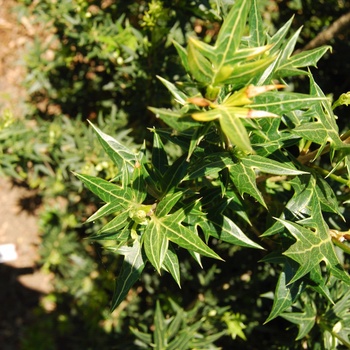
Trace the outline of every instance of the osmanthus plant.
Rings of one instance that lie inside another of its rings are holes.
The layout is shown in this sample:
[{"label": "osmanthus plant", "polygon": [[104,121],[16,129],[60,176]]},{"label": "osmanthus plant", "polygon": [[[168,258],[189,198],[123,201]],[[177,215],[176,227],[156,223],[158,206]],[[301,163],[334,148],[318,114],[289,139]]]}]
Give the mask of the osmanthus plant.
[{"label": "osmanthus plant", "polygon": [[[287,36],[292,19],[271,37],[265,32],[256,1],[236,0],[224,20],[213,46],[191,37],[186,48],[174,43],[188,74],[188,80],[175,84],[159,77],[174,98],[174,109],[149,108],[170,127],[150,130],[153,134],[153,145],[150,156],[144,144],[137,153],[127,148],[113,138],[92,125],[101,144],[119,171],[112,181],[77,173],[79,179],[106,204],[89,218],[90,222],[106,216],[109,220],[94,239],[109,242],[109,249],[125,257],[117,280],[112,305],[112,311],[121,303],[134,283],[138,280],[146,264],[151,264],[157,272],[167,271],[180,286],[179,247],[187,251],[199,265],[203,256],[221,260],[212,243],[224,242],[248,248],[266,250],[262,262],[277,263],[281,268],[268,321],[280,316],[299,326],[298,339],[303,339],[316,324],[323,332],[325,341],[342,343],[349,346],[350,323],[348,314],[340,305],[349,307],[349,292],[334,293],[333,287],[342,292],[350,285],[350,277],[343,267],[344,256],[337,251],[350,252],[346,241],[350,233],[330,226],[330,217],[344,219],[344,210],[349,202],[350,144],[350,132],[340,136],[333,107],[350,102],[346,94],[333,104],[316,83],[307,67],[314,66],[330,47],[323,47],[292,55],[299,33]],[[310,83],[310,94],[304,94],[288,91],[287,78],[304,74]],[[175,144],[183,153],[175,160],[165,151]],[[319,311],[313,299],[315,294],[324,299],[327,306]]]}]

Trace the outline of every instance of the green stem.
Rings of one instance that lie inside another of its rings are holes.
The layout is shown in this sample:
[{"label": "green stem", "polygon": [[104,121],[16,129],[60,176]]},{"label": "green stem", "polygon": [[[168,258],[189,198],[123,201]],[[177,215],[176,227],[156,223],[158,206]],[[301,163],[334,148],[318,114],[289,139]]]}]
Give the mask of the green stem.
[{"label": "green stem", "polygon": [[333,336],[338,339],[341,343],[349,349],[350,349],[350,345],[349,341],[345,340],[345,339],[335,332],[334,331],[330,331],[330,332],[332,335]]},{"label": "green stem", "polygon": [[333,237],[332,238],[332,242],[346,253],[350,255],[350,247],[347,245],[341,242],[337,239]]},{"label": "green stem", "polygon": [[333,174],[332,174],[328,171],[322,168],[315,165],[309,165],[313,168],[326,177],[328,177],[337,182],[344,184],[348,186],[350,186],[350,181],[340,176]]}]

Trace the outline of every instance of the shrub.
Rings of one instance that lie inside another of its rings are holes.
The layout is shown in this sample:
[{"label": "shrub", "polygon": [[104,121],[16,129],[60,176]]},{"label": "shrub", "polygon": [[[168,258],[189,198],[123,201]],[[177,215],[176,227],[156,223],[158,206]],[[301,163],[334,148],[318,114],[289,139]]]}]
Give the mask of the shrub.
[{"label": "shrub", "polygon": [[[349,347],[349,328],[348,315],[350,278],[345,269],[348,259],[344,253],[349,252],[347,218],[349,174],[349,131],[340,136],[333,108],[348,101],[348,95],[333,103],[324,94],[307,68],[315,65],[330,47],[322,47],[292,56],[299,32],[288,37],[291,19],[272,36],[266,35],[256,1],[235,1],[227,15],[213,45],[190,36],[187,48],[174,43],[189,79],[175,83],[159,78],[173,96],[175,103],[173,109],[150,107],[151,111],[167,124],[170,128],[152,128],[153,144],[150,156],[144,144],[136,153],[93,125],[94,133],[119,171],[111,182],[91,175],[75,174],[105,204],[89,218],[90,223],[107,216],[108,221],[92,239],[102,243],[113,255],[125,257],[119,273],[112,302],[112,311],[119,306],[149,266],[160,274],[167,271],[179,286],[182,279],[190,281],[192,267],[185,269],[188,257],[183,257],[183,249],[201,266],[207,266],[201,255],[219,260],[198,277],[205,292],[197,295],[204,305],[218,306],[218,311],[203,311],[202,328],[207,337],[216,336],[222,329],[222,323],[226,323],[226,334],[248,340],[249,345],[238,339],[241,348],[294,348],[317,347],[334,348],[338,343]],[[157,348],[176,348],[180,338],[187,341],[193,336],[189,328],[175,338],[167,337],[167,327],[157,303],[154,326],[154,336],[134,330],[135,334],[148,346],[153,342]],[[289,92],[287,86],[288,78],[304,74],[310,81],[310,93]],[[283,339],[278,338],[274,321],[278,316],[286,320],[285,327],[296,324],[296,330]],[[167,151],[172,146],[181,148],[181,155],[172,160]],[[264,317],[271,334],[273,339],[267,338],[260,327]],[[271,298],[270,313],[266,314],[266,303],[262,296]],[[238,280],[247,282],[244,287],[235,287]],[[207,321],[211,324],[210,331],[205,333]]]}]

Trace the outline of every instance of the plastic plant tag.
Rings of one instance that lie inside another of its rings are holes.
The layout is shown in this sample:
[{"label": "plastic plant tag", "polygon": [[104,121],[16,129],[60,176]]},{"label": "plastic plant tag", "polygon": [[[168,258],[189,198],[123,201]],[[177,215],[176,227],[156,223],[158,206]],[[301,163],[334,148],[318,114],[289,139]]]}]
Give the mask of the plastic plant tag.
[{"label": "plastic plant tag", "polygon": [[3,263],[16,260],[18,257],[15,246],[14,244],[1,244],[0,247],[0,263]]}]

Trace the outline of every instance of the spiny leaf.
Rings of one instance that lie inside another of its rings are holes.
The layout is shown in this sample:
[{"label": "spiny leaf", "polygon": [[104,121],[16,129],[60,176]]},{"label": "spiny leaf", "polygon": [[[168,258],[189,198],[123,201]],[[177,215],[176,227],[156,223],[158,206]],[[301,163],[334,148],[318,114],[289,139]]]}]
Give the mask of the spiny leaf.
[{"label": "spiny leaf", "polygon": [[200,178],[204,176],[217,176],[220,171],[226,168],[228,168],[234,164],[230,157],[229,153],[225,153],[214,153],[204,157],[201,157],[194,163],[185,179],[193,179]]},{"label": "spiny leaf", "polygon": [[100,233],[106,233],[117,232],[121,230],[123,228],[130,222],[129,211],[124,209],[124,211],[120,213],[114,218],[101,228]]},{"label": "spiny leaf", "polygon": [[316,322],[317,311],[312,301],[305,304],[304,312],[284,313],[280,316],[292,323],[297,324],[299,329],[298,334],[295,340],[299,340],[307,336],[315,324]]},{"label": "spiny leaf", "polygon": [[145,266],[145,262],[142,255],[141,246],[139,240],[135,239],[132,246],[125,246],[119,249],[118,253],[125,256],[123,262],[121,271],[118,277],[116,282],[116,286],[113,297],[112,302],[111,311],[115,310],[118,306],[125,298],[127,294],[132,287],[139,278]]},{"label": "spiny leaf", "polygon": [[[196,252],[205,256],[221,260],[223,260],[212,250],[193,232],[188,228],[179,223],[176,219],[177,214],[175,213],[164,217],[166,218],[157,219],[157,223],[160,227],[160,228],[166,232],[166,236],[169,240],[183,248]],[[153,219],[156,220],[156,218]]]},{"label": "spiny leaf", "polygon": [[158,221],[152,220],[148,224],[142,236],[143,244],[147,258],[159,273],[166,255],[168,248],[168,240],[164,231],[159,224]]},{"label": "spiny leaf", "polygon": [[259,46],[264,44],[265,42],[264,30],[263,26],[263,22],[258,6],[258,2],[257,0],[253,0],[252,3],[249,15],[249,19],[250,39],[250,45],[253,46]]},{"label": "spiny leaf", "polygon": [[171,245],[172,244],[169,244],[169,248],[167,251],[163,264],[165,268],[172,276],[176,282],[179,286],[181,289],[180,278],[180,270],[179,263],[177,255]]},{"label": "spiny leaf", "polygon": [[[250,6],[250,0],[236,0],[229,13],[225,19],[222,25],[215,45],[217,51],[217,57],[216,62],[213,63],[218,73],[226,63],[235,53],[241,40],[246,24],[246,20],[249,12]],[[214,75],[214,82],[216,79]]]},{"label": "spiny leaf", "polygon": [[311,207],[310,209],[312,214],[309,220],[315,230],[309,229],[297,224],[284,220],[278,219],[288,230],[297,241],[283,253],[300,264],[300,266],[290,283],[294,282],[309,272],[322,261],[326,263],[328,268],[333,275],[350,285],[350,277],[343,269],[334,250],[334,248],[329,231],[329,229],[322,216],[319,200],[316,195],[311,198]]},{"label": "spiny leaf", "polygon": [[173,43],[176,49],[181,60],[182,64],[187,72],[190,72],[190,70],[188,62],[187,50],[178,43],[175,41],[173,41]]},{"label": "spiny leaf", "polygon": [[126,147],[116,140],[109,135],[108,135],[103,132],[97,127],[89,121],[89,122],[97,136],[99,141],[109,157],[117,166],[120,171],[125,161],[130,170],[133,168],[136,160],[136,155]]},{"label": "spiny leaf", "polygon": [[117,200],[107,203],[96,211],[96,212],[87,219],[86,222],[92,222],[104,216],[118,212],[125,209],[124,205],[118,200]]},{"label": "spiny leaf", "polygon": [[97,177],[92,176],[88,175],[79,174],[75,174],[86,186],[89,190],[95,194],[106,203],[117,201],[126,207],[130,206],[133,203],[131,199],[132,197],[132,193],[130,189],[125,189],[118,186],[117,185]]},{"label": "spiny leaf", "polygon": [[209,216],[207,220],[202,220],[198,223],[207,236],[212,236],[225,242],[240,246],[251,248],[260,249],[264,249],[258,244],[253,241],[245,235],[242,231],[231,219],[226,216],[222,216],[214,218],[213,219]]},{"label": "spiny leaf", "polygon": [[275,318],[279,316],[294,303],[297,298],[301,293],[303,289],[304,284],[300,280],[291,284],[291,281],[298,267],[296,263],[286,258],[283,270],[280,275],[277,283],[274,298],[273,305],[270,313],[265,323],[269,322]]},{"label": "spiny leaf", "polygon": [[249,155],[243,159],[242,158],[242,163],[247,167],[258,169],[262,172],[270,174],[281,175],[293,175],[295,176],[303,174],[308,174],[304,171],[301,171],[290,165],[285,163],[281,163],[274,160],[256,155]]},{"label": "spiny leaf", "polygon": [[155,349],[158,350],[166,349],[167,345],[167,340],[165,336],[164,336],[166,328],[166,325],[164,316],[160,305],[159,300],[157,300],[156,305],[156,307],[154,319],[154,327],[155,327],[153,336],[154,338]]},{"label": "spiny leaf", "polygon": [[[308,72],[296,68],[315,66],[316,68],[317,63],[322,56],[330,49],[330,46],[324,46],[322,47],[316,48],[312,50],[302,52],[290,57],[286,60],[285,60],[283,64],[279,65],[278,72],[278,76],[285,77],[292,75],[301,74],[308,74]],[[295,72],[294,74],[288,74],[288,70]]]},{"label": "spiny leaf", "polygon": [[219,120],[221,128],[232,144],[244,151],[251,153],[253,152],[247,131],[239,117],[234,114],[229,112],[226,108],[220,108],[221,116]]},{"label": "spiny leaf", "polygon": [[213,74],[212,70],[212,66],[206,57],[203,56],[201,52],[197,49],[195,44],[192,42],[197,39],[191,38],[189,40],[187,51],[188,49],[188,62],[190,70],[194,78],[199,82],[207,84],[211,83]]},{"label": "spiny leaf", "polygon": [[263,94],[256,96],[254,100],[254,104],[250,105],[250,108],[257,109],[266,110],[275,114],[280,115],[288,112],[307,108],[320,102],[327,101],[327,98],[324,96],[310,95],[298,93],[281,91],[277,94],[274,92],[267,92]]},{"label": "spiny leaf", "polygon": [[188,97],[180,90],[173,84],[165,79],[159,76],[156,77],[165,85],[165,86],[170,92],[173,96],[175,100],[176,101],[182,105],[184,105],[185,104]]},{"label": "spiny leaf", "polygon": [[254,198],[261,204],[266,207],[264,199],[256,184],[256,175],[254,170],[250,167],[245,166],[242,162],[236,164],[230,168],[230,176],[237,189],[242,197],[245,192]]},{"label": "spiny leaf", "polygon": [[164,216],[167,215],[174,206],[180,199],[183,195],[184,194],[183,192],[179,192],[173,193],[171,192],[161,199],[156,208],[155,215],[159,218]]},{"label": "spiny leaf", "polygon": [[153,137],[152,158],[152,163],[157,170],[160,174],[164,174],[166,171],[168,167],[168,158],[166,153],[164,147],[163,143],[158,133],[153,128]]},{"label": "spiny leaf", "polygon": [[181,111],[175,111],[168,109],[160,108],[148,107],[149,110],[154,113],[157,117],[158,118],[162,119],[167,125],[177,131],[182,132],[188,129],[200,126],[201,124],[192,119],[189,115],[187,116],[183,116]]}]

